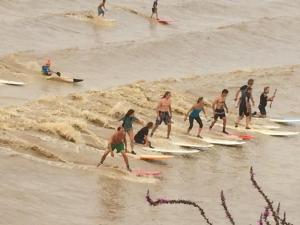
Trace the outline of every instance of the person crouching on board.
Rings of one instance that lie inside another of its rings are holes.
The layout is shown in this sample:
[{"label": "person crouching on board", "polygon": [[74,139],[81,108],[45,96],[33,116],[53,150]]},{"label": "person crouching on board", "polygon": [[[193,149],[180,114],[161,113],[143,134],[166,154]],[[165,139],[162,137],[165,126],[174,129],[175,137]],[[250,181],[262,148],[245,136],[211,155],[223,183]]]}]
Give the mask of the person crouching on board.
[{"label": "person crouching on board", "polygon": [[[214,117],[213,117],[214,119],[211,124],[209,128],[211,130],[218,119],[219,118],[223,120],[223,133],[228,134],[228,133],[226,130],[226,124],[227,122],[226,115],[227,112],[228,114],[228,108],[225,102],[227,96],[229,92],[227,89],[224,89],[219,97],[216,98],[212,105],[212,106]],[[225,114],[225,109],[226,111],[226,113]]]},{"label": "person crouching on board", "polygon": [[[130,140],[131,152],[132,154],[136,154],[134,151],[134,140],[133,127],[133,123],[136,122],[142,125],[143,125],[143,121],[139,120],[140,119],[136,118],[134,114],[136,112],[132,109],[130,109],[120,121],[123,121],[122,126],[127,134]],[[127,141],[125,140],[126,153],[127,151],[128,153],[127,148]]]},{"label": "person crouching on board", "polygon": [[167,133],[167,139],[169,139],[171,130],[171,125],[172,121],[171,120],[172,116],[171,97],[171,92],[167,90],[159,102],[157,107],[156,110],[157,116],[155,125],[150,135],[152,137],[154,133],[158,127],[163,121],[168,128]]},{"label": "person crouching on board", "polygon": [[98,16],[101,16],[101,14],[103,18],[104,17],[105,11],[106,10],[105,6],[106,0],[101,0],[103,1],[99,4],[98,9]]},{"label": "person crouching on board", "polygon": [[185,122],[187,119],[187,117],[189,117],[189,121],[190,125],[187,131],[188,135],[193,127],[194,120],[196,120],[199,125],[198,134],[197,132],[197,137],[202,138],[200,135],[201,131],[202,131],[203,125],[202,121],[199,115],[202,110],[205,116],[207,121],[207,116],[204,108],[204,104],[203,97],[199,97],[201,98],[198,98],[197,103],[192,106],[192,107],[187,113],[184,119]]},{"label": "person crouching on board", "polygon": [[55,74],[59,76],[61,75],[60,72],[55,72],[50,69],[51,64],[51,60],[48,59],[42,67],[42,70],[41,71],[43,75],[50,76],[54,73]]},{"label": "person crouching on board", "polygon": [[153,18],[154,13],[156,16],[157,21],[159,19],[158,16],[158,7],[157,9],[158,5],[158,0],[155,0],[153,3],[152,11],[151,18]]},{"label": "person crouching on board", "polygon": [[115,150],[118,152],[116,153],[121,153],[127,168],[127,170],[131,172],[130,166],[129,165],[128,158],[125,151],[125,135],[126,135],[125,131],[123,127],[118,127],[116,132],[113,134],[109,140],[108,144],[108,148],[104,153],[101,159],[101,160],[97,166],[98,167],[103,164],[108,154],[111,153],[113,157],[113,151]]},{"label": "person crouching on board", "polygon": [[[268,97],[268,96],[270,89],[268,86],[266,87],[264,87],[264,91],[262,93],[260,97],[260,100],[258,108],[260,112],[258,115],[258,117],[265,118],[267,114],[266,109],[267,103],[268,101],[272,102],[273,101],[275,97],[275,92],[274,95],[272,97]],[[252,115],[256,115],[256,111],[255,113]]]},{"label": "person crouching on board", "polygon": [[246,129],[250,129],[249,124],[250,126],[251,116],[251,105],[250,100],[252,100],[252,104],[254,104],[252,93],[252,89],[251,87],[247,87],[246,90],[243,91],[241,96],[238,102],[239,108],[239,115],[236,122],[235,123],[235,127],[238,127],[240,122],[243,118],[245,115],[246,117]]},{"label": "person crouching on board", "polygon": [[148,147],[153,148],[150,141],[148,140],[148,136],[149,130],[153,128],[153,122],[149,122],[146,126],[139,130],[135,136],[134,137],[135,143],[144,145],[144,146]]}]

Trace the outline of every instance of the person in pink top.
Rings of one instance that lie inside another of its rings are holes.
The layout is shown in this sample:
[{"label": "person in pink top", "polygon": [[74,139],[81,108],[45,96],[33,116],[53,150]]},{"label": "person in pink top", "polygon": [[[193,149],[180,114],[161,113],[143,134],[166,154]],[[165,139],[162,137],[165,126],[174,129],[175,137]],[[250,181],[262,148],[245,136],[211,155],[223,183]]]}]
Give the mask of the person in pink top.
[{"label": "person in pink top", "polygon": [[172,116],[171,99],[171,92],[167,90],[159,102],[157,107],[156,110],[157,116],[155,125],[153,129],[152,128],[151,136],[151,138],[158,127],[163,121],[168,127],[167,134],[167,138],[169,138],[171,130],[171,120]]}]

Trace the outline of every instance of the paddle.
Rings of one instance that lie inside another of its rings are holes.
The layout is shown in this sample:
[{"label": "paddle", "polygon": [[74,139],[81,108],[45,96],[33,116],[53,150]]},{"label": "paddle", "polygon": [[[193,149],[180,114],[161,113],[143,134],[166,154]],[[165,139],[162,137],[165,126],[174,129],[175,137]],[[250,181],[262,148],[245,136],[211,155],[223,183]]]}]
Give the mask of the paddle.
[{"label": "paddle", "polygon": [[272,106],[272,104],[276,95],[277,91],[277,89],[275,89],[272,99],[272,100],[270,104],[270,109]]}]

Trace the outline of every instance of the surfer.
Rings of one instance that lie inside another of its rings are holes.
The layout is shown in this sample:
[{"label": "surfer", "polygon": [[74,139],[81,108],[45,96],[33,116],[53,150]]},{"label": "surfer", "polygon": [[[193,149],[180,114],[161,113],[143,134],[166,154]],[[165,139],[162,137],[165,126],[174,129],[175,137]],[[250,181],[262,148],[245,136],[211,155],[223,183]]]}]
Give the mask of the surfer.
[{"label": "surfer", "polygon": [[103,164],[103,163],[110,152],[113,156],[113,152],[116,148],[117,153],[121,153],[127,168],[127,170],[131,172],[130,166],[129,165],[128,158],[125,152],[125,145],[126,135],[125,131],[123,127],[118,127],[116,132],[113,134],[109,140],[108,144],[108,148],[104,153],[100,161],[97,166],[98,167]]},{"label": "surfer", "polygon": [[159,19],[158,16],[158,7],[157,9],[158,5],[158,0],[155,0],[153,3],[152,11],[151,18],[153,18],[154,13],[156,16],[157,21]]},{"label": "surfer", "polygon": [[194,120],[196,120],[199,125],[199,127],[197,137],[199,137],[201,138],[200,134],[203,127],[203,124],[201,119],[199,115],[202,110],[207,120],[207,116],[204,108],[204,104],[203,97],[199,97],[201,98],[198,98],[197,103],[192,106],[192,107],[187,113],[184,119],[185,122],[187,119],[187,117],[189,117],[189,121],[190,125],[187,131],[188,135],[193,127]]},{"label": "surfer", "polygon": [[103,1],[99,4],[98,9],[98,16],[102,15],[104,17],[105,12],[106,8],[105,9],[106,0],[101,0]]},{"label": "surfer", "polygon": [[167,138],[169,138],[171,130],[171,120],[172,116],[171,99],[171,92],[167,90],[159,102],[157,107],[156,110],[157,115],[156,122],[154,128],[153,128],[150,136],[152,137],[154,133],[158,127],[163,121],[168,127],[167,134]]},{"label": "surfer", "polygon": [[[226,122],[227,122],[226,118],[226,114],[227,112],[228,114],[228,108],[225,102],[227,96],[229,92],[227,89],[224,89],[219,97],[216,98],[212,105],[212,106],[214,117],[213,117],[214,119],[211,124],[209,128],[211,130],[218,119],[219,118],[223,120],[223,133],[228,134],[228,133],[226,130]],[[225,111],[226,109],[226,113],[225,114]]]},{"label": "surfer", "polygon": [[134,137],[135,143],[139,144],[143,144],[145,146],[149,146],[147,147],[154,148],[151,146],[151,142],[148,140],[148,136],[149,130],[153,128],[153,122],[149,122],[146,126],[139,130],[135,136]]},{"label": "surfer", "polygon": [[251,108],[250,99],[253,99],[252,94],[252,88],[248,86],[245,90],[243,90],[240,98],[238,102],[239,110],[239,115],[236,122],[235,123],[235,127],[238,127],[240,122],[243,118],[245,115],[246,117],[246,129],[250,129],[249,125],[251,120]]},{"label": "surfer", "polygon": [[50,69],[51,64],[51,60],[49,58],[42,67],[42,70],[41,71],[43,75],[50,76],[54,73],[59,76],[62,74],[59,72],[55,72]]},{"label": "surfer", "polygon": [[[248,87],[252,88],[254,84],[254,79],[249,79],[247,83],[247,85],[245,85],[241,86],[237,92],[236,91],[235,99],[234,99],[237,103],[240,94],[243,95],[243,91],[244,92],[246,91]],[[252,104],[254,107],[255,103],[253,97],[251,97]]]},{"label": "surfer", "polygon": [[[143,125],[143,122],[135,117],[134,113],[135,113],[133,109],[130,109],[120,121],[123,121],[122,126],[127,134],[130,140],[131,152],[133,154],[137,154],[134,151],[134,142],[133,127],[133,123],[135,122],[139,123]],[[125,147],[127,153],[127,142],[125,138]]]},{"label": "surfer", "polygon": [[262,118],[265,118],[267,114],[266,111],[267,102],[269,101],[272,102],[274,100],[275,96],[275,91],[272,97],[268,97],[268,96],[270,89],[268,86],[266,87],[264,87],[264,89],[260,97],[260,102],[258,108],[260,112],[260,114],[258,116]]}]

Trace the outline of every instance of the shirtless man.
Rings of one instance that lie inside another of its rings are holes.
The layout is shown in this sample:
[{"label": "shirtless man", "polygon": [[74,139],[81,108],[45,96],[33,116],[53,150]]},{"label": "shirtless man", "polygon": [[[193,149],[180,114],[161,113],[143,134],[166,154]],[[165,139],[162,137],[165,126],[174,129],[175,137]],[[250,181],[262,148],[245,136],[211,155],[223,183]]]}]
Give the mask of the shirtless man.
[{"label": "shirtless man", "polygon": [[212,128],[219,118],[223,120],[223,133],[228,134],[228,133],[226,130],[226,118],[225,109],[227,114],[228,113],[228,109],[226,104],[225,101],[227,96],[229,92],[227,89],[224,89],[219,97],[216,98],[212,105],[213,112],[214,116],[214,119],[210,126],[210,129],[212,129]]},{"label": "shirtless man", "polygon": [[168,126],[167,137],[168,138],[169,138],[171,130],[171,119],[172,115],[171,100],[171,92],[167,91],[163,96],[159,102],[156,110],[157,116],[156,122],[154,128],[153,128],[150,136],[152,137],[154,133],[158,127],[163,122]]},{"label": "shirtless man", "polygon": [[116,149],[117,153],[121,153],[122,155],[127,168],[127,170],[131,172],[131,170],[129,166],[128,158],[125,151],[125,136],[126,134],[123,127],[118,127],[116,132],[113,134],[109,140],[108,144],[108,148],[104,153],[101,159],[101,160],[97,166],[98,167],[103,164],[104,161],[109,153],[111,153],[113,157],[113,151]]},{"label": "shirtless man", "polygon": [[102,15],[104,18],[105,11],[103,10],[106,10],[105,6],[106,0],[101,0],[103,1],[99,4],[98,9],[98,16]]}]

